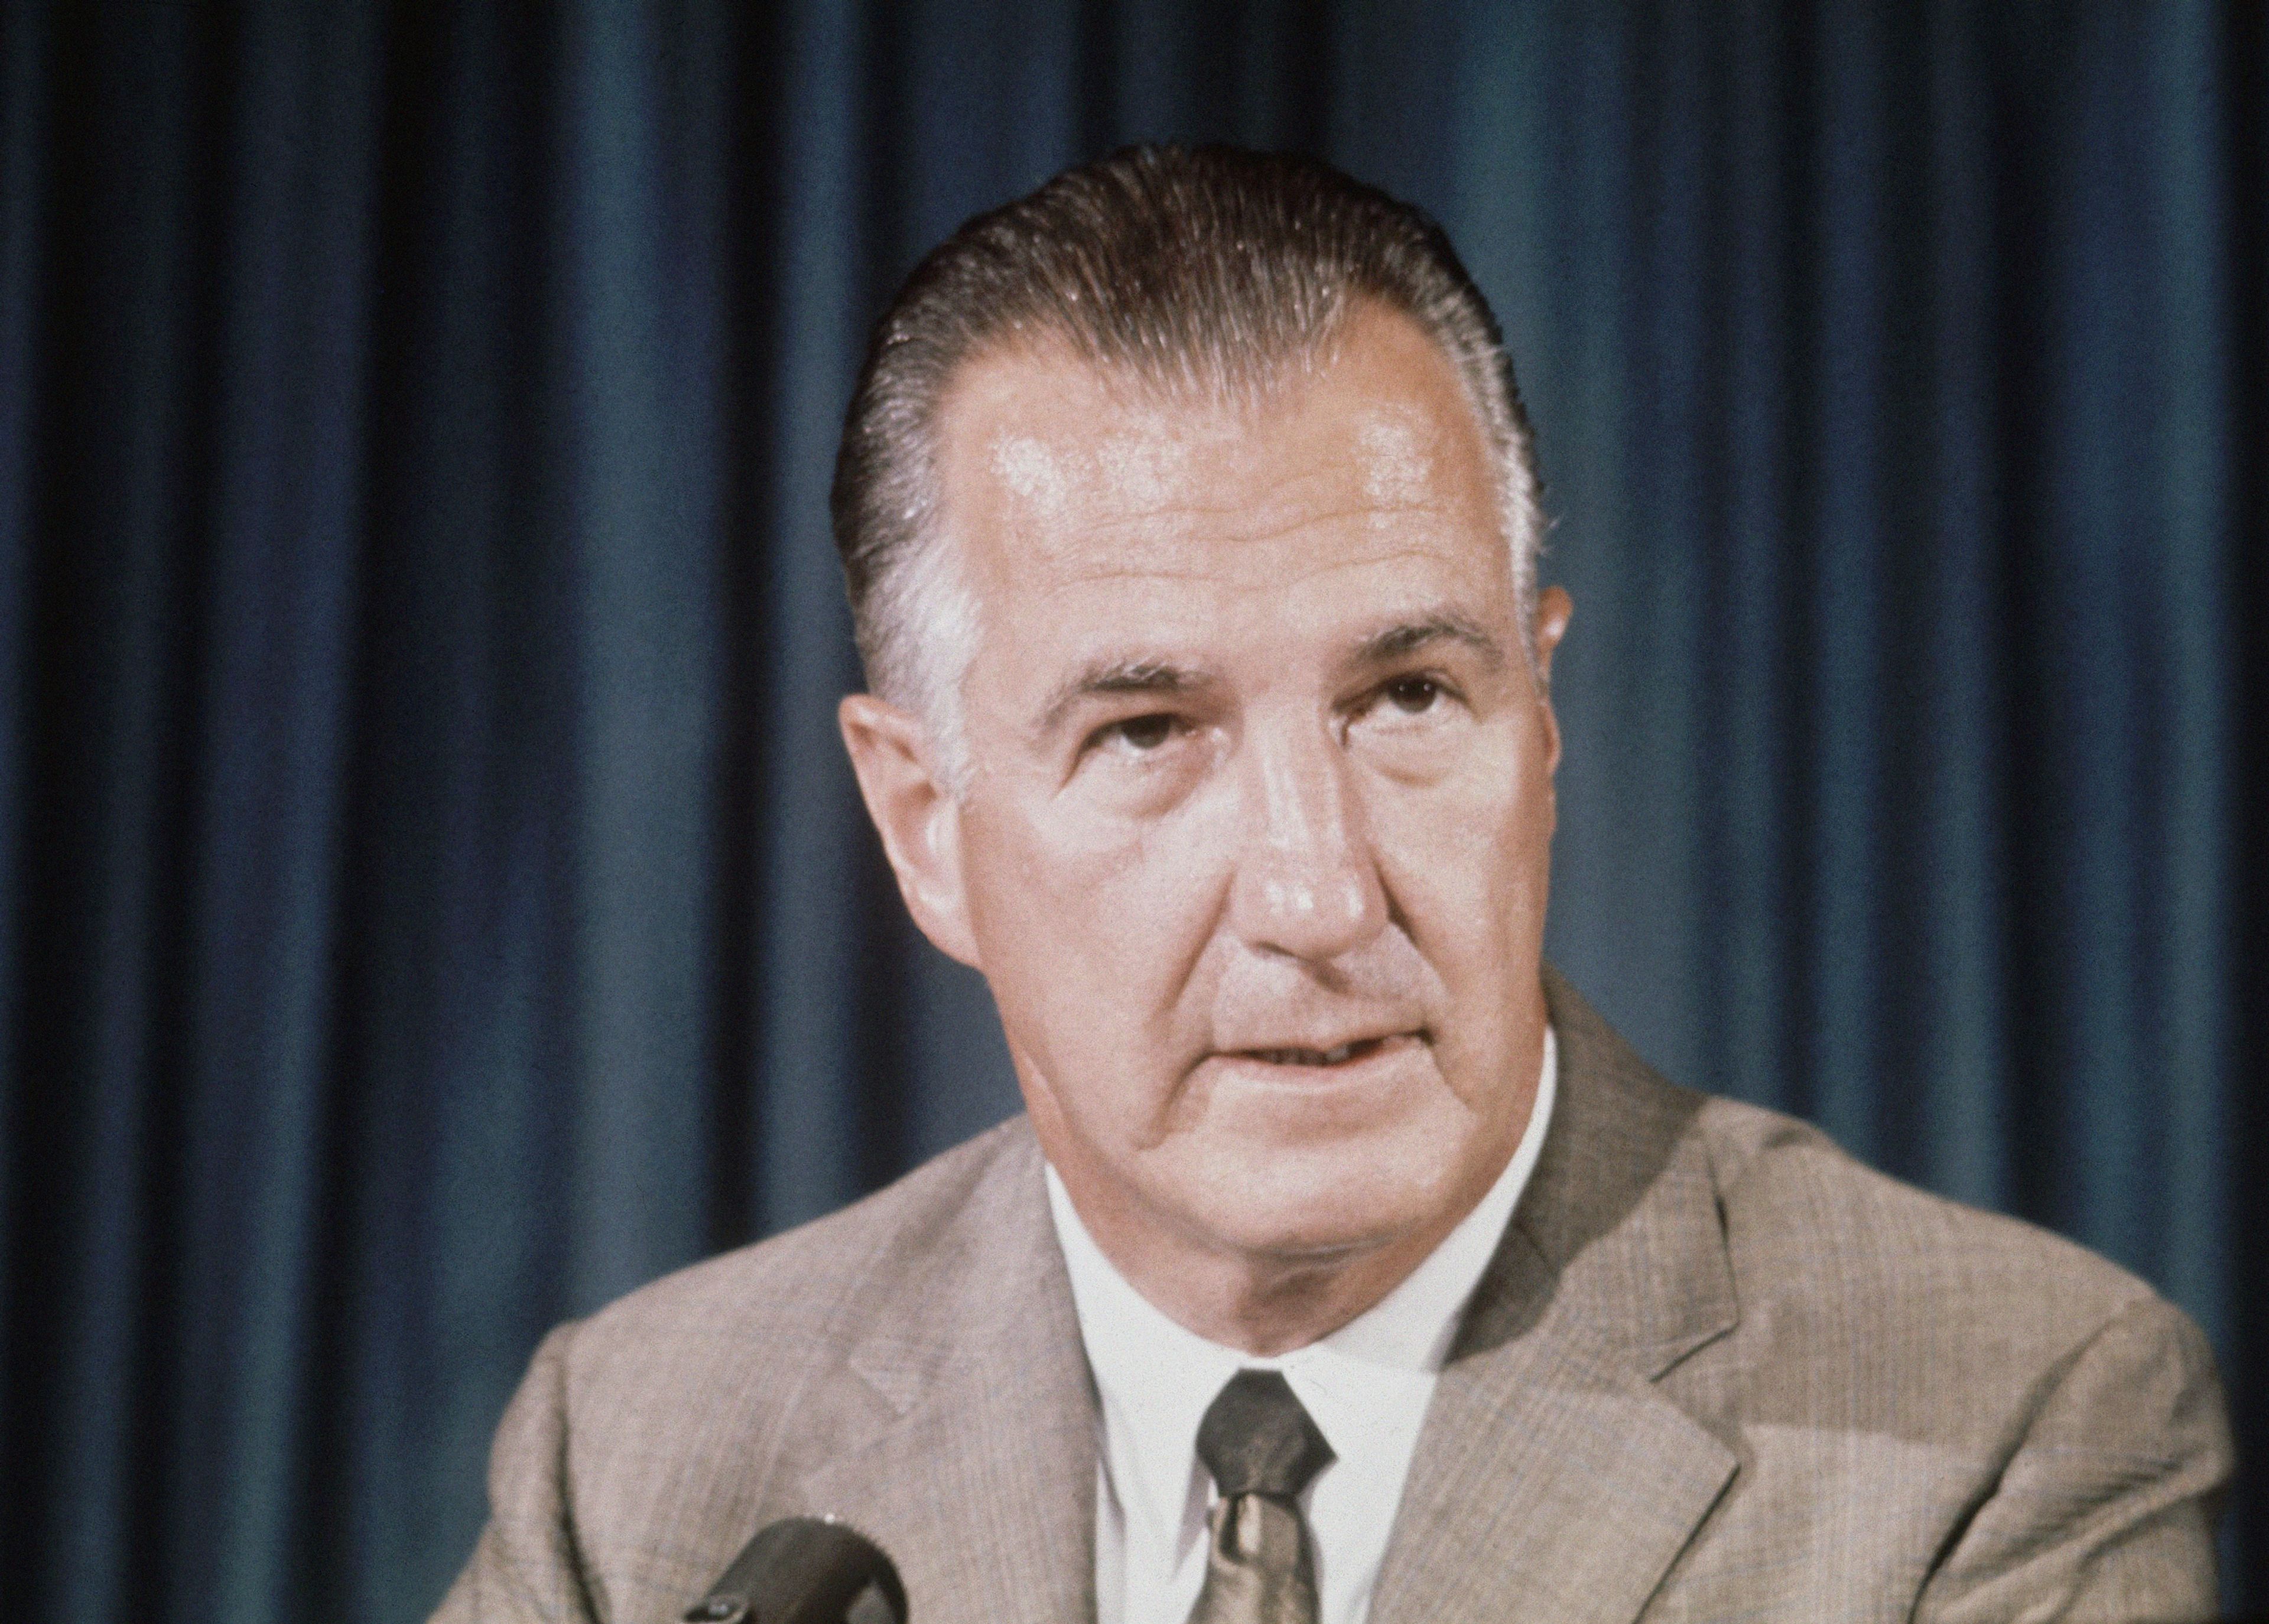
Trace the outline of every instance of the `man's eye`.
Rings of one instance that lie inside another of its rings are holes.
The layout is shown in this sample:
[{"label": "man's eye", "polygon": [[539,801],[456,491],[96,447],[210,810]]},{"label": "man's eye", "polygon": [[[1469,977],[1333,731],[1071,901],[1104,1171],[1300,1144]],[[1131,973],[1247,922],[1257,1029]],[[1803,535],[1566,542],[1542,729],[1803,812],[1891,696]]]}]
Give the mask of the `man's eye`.
[{"label": "man's eye", "polygon": [[1163,746],[1173,735],[1175,718],[1165,712],[1131,718],[1116,724],[1112,730],[1136,751],[1147,752]]},{"label": "man's eye", "polygon": [[1384,695],[1398,710],[1409,714],[1422,713],[1432,706],[1442,693],[1441,686],[1430,677],[1414,675],[1396,679],[1387,684]]}]

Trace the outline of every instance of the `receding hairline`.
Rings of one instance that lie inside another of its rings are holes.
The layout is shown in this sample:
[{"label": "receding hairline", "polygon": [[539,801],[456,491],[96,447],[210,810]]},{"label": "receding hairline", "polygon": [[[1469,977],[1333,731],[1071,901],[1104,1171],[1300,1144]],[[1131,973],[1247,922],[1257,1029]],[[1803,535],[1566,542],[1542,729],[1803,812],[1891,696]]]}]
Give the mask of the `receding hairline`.
[{"label": "receding hairline", "polygon": [[1476,398],[1474,381],[1445,338],[1402,303],[1368,289],[1353,289],[1312,335],[1266,350],[1243,346],[1164,368],[1149,358],[1105,352],[1074,325],[1053,315],[1022,322],[979,339],[956,360],[935,391],[925,424],[932,454],[942,440],[941,429],[973,379],[1004,367],[1060,369],[1090,379],[1113,405],[1171,409],[1201,406],[1243,414],[1271,411],[1290,394],[1326,376],[1344,357],[1350,344],[1369,331],[1394,330],[1437,360],[1452,380],[1484,453],[1493,462],[1498,458],[1488,402]]},{"label": "receding hairline", "polygon": [[[1364,294],[1350,299],[1313,341],[1280,357],[1258,358],[1239,381],[1216,388],[1188,378],[1162,377],[1145,368],[1105,360],[1060,335],[1031,329],[979,347],[961,360],[937,390],[924,434],[932,498],[922,549],[958,551],[966,541],[955,534],[948,498],[948,451],[971,417],[1028,416],[1018,410],[1045,379],[1046,389],[1094,390],[1097,410],[1108,412],[1215,414],[1242,428],[1281,412],[1298,410],[1304,393],[1327,387],[1341,365],[1359,350],[1401,356],[1434,375],[1431,380],[1377,394],[1379,428],[1419,422],[1439,425],[1462,441],[1455,460],[1471,455],[1487,488],[1499,540],[1516,561],[1522,543],[1506,506],[1507,484],[1515,476],[1471,380],[1451,350],[1420,319],[1392,301]],[[1445,385],[1462,408],[1451,412],[1426,398],[1437,383]],[[993,456],[1020,436],[996,438],[988,448]],[[962,456],[987,454],[964,442]],[[1034,437],[1043,447],[1049,437],[1044,428]]]},{"label": "receding hairline", "polygon": [[[974,347],[955,365],[935,393],[924,432],[932,496],[921,550],[954,554],[953,567],[965,570],[966,538],[957,535],[947,491],[947,451],[974,408],[983,416],[982,396],[995,394],[1012,401],[1029,398],[1036,378],[1095,390],[1105,410],[1166,412],[1195,409],[1249,424],[1290,406],[1304,390],[1323,386],[1340,364],[1357,350],[1384,343],[1403,351],[1447,384],[1461,408],[1453,419],[1489,489],[1493,523],[1510,563],[1517,565],[1525,544],[1506,505],[1507,484],[1519,476],[1508,463],[1519,453],[1499,444],[1471,377],[1449,346],[1417,316],[1393,301],[1361,292],[1349,298],[1313,340],[1280,356],[1257,358],[1240,382],[1206,387],[1193,399],[1193,380],[1165,376],[1135,365],[1099,358],[1093,349],[1035,324]],[[1381,405],[1414,404],[1422,398],[1415,388],[1381,394]],[[1440,422],[1440,411],[1428,409],[1427,419]]]}]

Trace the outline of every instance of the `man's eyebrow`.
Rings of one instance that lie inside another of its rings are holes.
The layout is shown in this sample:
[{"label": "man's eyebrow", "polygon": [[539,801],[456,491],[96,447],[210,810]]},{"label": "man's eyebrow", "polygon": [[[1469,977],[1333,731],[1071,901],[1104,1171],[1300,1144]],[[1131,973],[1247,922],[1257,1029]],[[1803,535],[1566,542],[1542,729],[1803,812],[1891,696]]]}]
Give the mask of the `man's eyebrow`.
[{"label": "man's eyebrow", "polygon": [[1472,620],[1452,611],[1436,611],[1414,620],[1401,623],[1367,637],[1357,646],[1354,662],[1362,666],[1389,662],[1442,639],[1463,644],[1482,656],[1493,668],[1504,665],[1506,653],[1496,639]]},{"label": "man's eyebrow", "polygon": [[1082,698],[1098,696],[1133,694],[1170,695],[1187,692],[1205,685],[1207,679],[1199,672],[1156,659],[1134,658],[1103,661],[1088,667],[1057,687],[1043,710],[1035,732],[1042,736],[1053,731],[1068,711]]}]

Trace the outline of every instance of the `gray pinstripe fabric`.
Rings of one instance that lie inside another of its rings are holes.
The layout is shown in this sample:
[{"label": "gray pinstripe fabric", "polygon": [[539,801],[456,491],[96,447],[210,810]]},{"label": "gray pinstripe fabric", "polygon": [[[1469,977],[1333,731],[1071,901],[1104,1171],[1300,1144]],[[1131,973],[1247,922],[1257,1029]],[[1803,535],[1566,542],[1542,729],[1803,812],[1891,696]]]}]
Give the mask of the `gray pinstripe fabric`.
[{"label": "gray pinstripe fabric", "polygon": [[[1863,1170],[1812,1130],[1770,1113],[1681,1091],[1655,1077],[1556,974],[1547,978],[1563,1060],[1561,1100],[1537,1173],[1476,1296],[1430,1412],[1371,1608],[1372,1624],[1669,1624],[1694,1620],[2175,1620],[2212,1616],[2211,1502],[2231,1463],[2212,1356],[2191,1323],[2124,1272],[2040,1230],[1950,1205]],[[547,1339],[498,1434],[491,1465],[492,1522],[437,1618],[447,1624],[542,1620],[661,1624],[699,1596],[759,1524],[791,1513],[834,1512],[878,1538],[901,1565],[917,1624],[1056,1624],[1090,1619],[1097,1422],[1064,1267],[1048,1222],[1037,1148],[1021,1119],[982,1136],[843,1214],[664,1280]]]}]

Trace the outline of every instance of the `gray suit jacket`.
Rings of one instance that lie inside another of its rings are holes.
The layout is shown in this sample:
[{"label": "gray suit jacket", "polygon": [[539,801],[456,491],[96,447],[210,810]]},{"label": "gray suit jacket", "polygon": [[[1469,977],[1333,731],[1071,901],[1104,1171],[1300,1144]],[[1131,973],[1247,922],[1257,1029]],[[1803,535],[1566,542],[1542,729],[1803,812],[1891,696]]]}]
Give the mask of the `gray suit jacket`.
[{"label": "gray suit jacket", "polygon": [[[1561,1095],[1540,1165],[1471,1306],[1431,1405],[1373,1600],[1372,1624],[1628,1624],[1709,1620],[2189,1620],[2212,1616],[2211,1509],[2231,1454],[2211,1355],[2194,1325],[2127,1273],[2043,1231],[1943,1201],[1868,1171],[1798,1122],[1667,1085],[1555,975],[1547,985],[1561,1047]],[[439,1620],[669,1621],[699,1598],[758,1525],[793,1513],[835,1513],[876,1537],[902,1568],[916,1624],[1059,1624],[1091,1619],[1097,1411],[1031,1132],[1014,1121],[831,1218],[673,1275],[547,1339],[499,1431],[491,1466],[492,1518]]]}]

